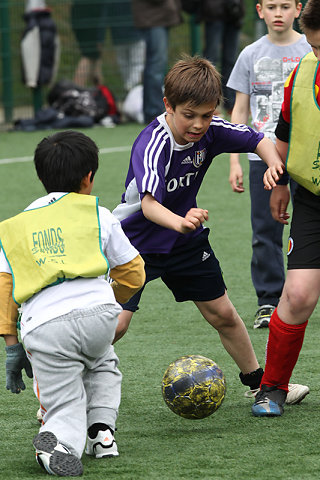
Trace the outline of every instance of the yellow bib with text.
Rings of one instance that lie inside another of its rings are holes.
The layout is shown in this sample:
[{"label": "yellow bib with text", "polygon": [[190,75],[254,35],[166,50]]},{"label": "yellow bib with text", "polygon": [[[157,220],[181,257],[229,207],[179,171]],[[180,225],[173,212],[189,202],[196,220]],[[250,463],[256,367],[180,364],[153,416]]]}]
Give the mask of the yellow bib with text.
[{"label": "yellow bib with text", "polygon": [[16,302],[21,304],[46,287],[58,284],[67,279],[73,279],[79,277],[91,278],[106,274],[108,270],[108,262],[102,251],[101,246],[100,226],[98,208],[98,199],[92,196],[73,193],[69,193],[46,206],[28,210],[0,223],[0,242],[13,276],[13,297]]},{"label": "yellow bib with text", "polygon": [[312,51],[301,60],[295,76],[294,83],[291,94],[291,115],[290,136],[286,164],[286,168],[291,177],[298,183],[316,195],[320,195],[320,108],[316,99],[316,88],[315,81],[319,63]]}]

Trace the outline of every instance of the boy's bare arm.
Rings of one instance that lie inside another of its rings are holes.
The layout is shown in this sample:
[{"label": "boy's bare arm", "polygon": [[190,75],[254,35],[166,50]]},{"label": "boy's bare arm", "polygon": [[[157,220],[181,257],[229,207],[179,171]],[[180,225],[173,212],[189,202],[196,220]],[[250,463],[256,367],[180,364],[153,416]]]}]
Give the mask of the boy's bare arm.
[{"label": "boy's bare arm", "polygon": [[277,138],[276,139],[276,148],[284,164],[285,164],[287,156],[288,148],[289,144]]},{"label": "boy's bare arm", "polygon": [[277,150],[276,147],[272,141],[266,137],[263,137],[261,141],[258,144],[255,151],[260,157],[269,167],[265,173],[263,180],[265,189],[270,190],[275,187],[281,176],[284,172],[284,163]]},{"label": "boy's bare arm", "polygon": [[[288,205],[290,201],[290,194],[289,189],[287,185],[277,185],[277,188],[273,189],[270,200],[270,205],[271,213],[273,218],[280,223],[287,225],[289,221],[287,221],[290,216],[287,210]],[[277,137],[276,142],[276,147],[279,154],[284,164],[286,159],[288,150],[288,143],[280,140]]]},{"label": "boy's bare arm", "polygon": [[[250,108],[250,99],[249,95],[236,91],[236,98],[234,107],[232,111],[231,120],[232,123],[241,124],[247,124],[249,118]],[[244,192],[243,181],[243,173],[242,168],[240,162],[240,155],[237,153],[232,153],[230,156],[230,165],[229,182],[233,191],[239,193]]]},{"label": "boy's bare arm", "polygon": [[200,208],[193,208],[188,211],[185,217],[181,217],[165,207],[155,200],[151,194],[147,193],[142,200],[141,203],[143,213],[146,218],[151,221],[166,228],[185,234],[197,229],[204,221],[208,220],[208,211]]}]

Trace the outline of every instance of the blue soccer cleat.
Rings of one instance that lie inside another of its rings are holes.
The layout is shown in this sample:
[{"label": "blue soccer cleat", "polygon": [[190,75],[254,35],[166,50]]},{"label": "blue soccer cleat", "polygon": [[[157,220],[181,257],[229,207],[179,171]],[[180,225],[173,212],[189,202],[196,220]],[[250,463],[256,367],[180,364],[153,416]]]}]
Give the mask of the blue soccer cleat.
[{"label": "blue soccer cleat", "polygon": [[254,404],[252,406],[252,412],[254,416],[261,417],[269,417],[280,416],[283,414],[284,410],[283,406],[286,400],[287,394],[284,390],[279,389],[276,387],[268,387],[262,384],[260,392],[257,393]]}]

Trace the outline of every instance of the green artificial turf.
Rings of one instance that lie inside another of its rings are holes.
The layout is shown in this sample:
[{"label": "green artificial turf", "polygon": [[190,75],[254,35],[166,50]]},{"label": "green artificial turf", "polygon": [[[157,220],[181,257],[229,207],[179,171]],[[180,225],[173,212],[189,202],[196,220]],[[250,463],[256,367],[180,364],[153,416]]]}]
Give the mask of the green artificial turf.
[{"label": "green artificial turf", "polygon": [[[239,370],[223,348],[218,335],[205,321],[192,303],[175,303],[172,295],[158,279],[147,286],[128,332],[115,346],[123,376],[122,399],[117,426],[116,438],[120,454],[118,458],[97,460],[83,456],[84,478],[91,480],[170,480],[174,479],[229,480],[305,480],[318,479],[320,469],[318,416],[320,412],[319,399],[319,313],[317,308],[309,323],[302,351],[292,379],[293,382],[309,384],[311,392],[301,405],[286,407],[284,417],[268,419],[253,418],[250,409],[252,401],[244,397],[245,390],[238,378]],[[250,275],[251,239],[249,190],[240,195],[233,193],[228,183],[228,155],[220,155],[209,169],[198,198],[198,205],[209,210],[210,241],[221,264],[230,297],[246,324],[259,360],[263,367],[268,330],[252,330],[253,318],[257,305]],[[200,354],[213,359],[224,371],[227,382],[226,398],[220,409],[211,416],[202,420],[186,420],[175,415],[164,403],[161,393],[161,378],[169,363],[185,354]],[[0,339],[0,430],[1,434],[0,477],[7,480],[19,479],[30,480],[45,478],[45,474],[35,462],[32,439],[38,430],[36,415],[38,405],[32,390],[32,380],[26,379],[27,390],[15,396],[5,390],[5,363],[4,342]],[[45,192],[35,174],[32,162],[4,163],[1,160],[32,156],[36,144],[50,131],[29,133],[9,132],[0,135],[0,220],[15,214]],[[101,154],[93,192],[100,197],[100,204],[113,209],[121,198],[130,152],[124,148],[123,151]],[[109,129],[98,127],[84,131],[98,143],[102,151],[117,147],[129,147],[141,129],[139,125],[131,124]],[[245,187],[248,187],[248,163],[244,155],[243,164],[245,171]],[[289,233],[286,226],[284,237],[284,244]]]}]

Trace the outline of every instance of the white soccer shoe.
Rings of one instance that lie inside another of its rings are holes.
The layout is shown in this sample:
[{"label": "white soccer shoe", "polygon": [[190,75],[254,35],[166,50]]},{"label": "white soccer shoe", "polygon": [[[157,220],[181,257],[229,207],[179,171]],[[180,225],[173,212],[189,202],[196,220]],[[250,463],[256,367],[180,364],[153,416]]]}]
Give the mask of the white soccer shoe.
[{"label": "white soccer shoe", "polygon": [[[299,404],[310,392],[310,390],[308,386],[297,384],[289,384],[288,387],[289,389],[285,403],[289,405]],[[259,389],[254,389],[256,390],[250,390],[244,393],[245,397],[250,398],[255,398],[256,394],[258,393]]]},{"label": "white soccer shoe", "polygon": [[116,442],[115,443],[114,437],[110,429],[105,430],[99,430],[96,437],[92,439],[88,436],[87,443],[85,453],[88,455],[95,456],[95,458],[114,457],[119,455]]},{"label": "white soccer shoe", "polygon": [[80,476],[83,472],[83,467],[80,459],[71,453],[68,448],[61,444],[53,433],[49,431],[44,431],[35,436],[33,440],[33,444],[36,450],[36,459],[39,465],[49,473],[49,474],[57,476]]}]

